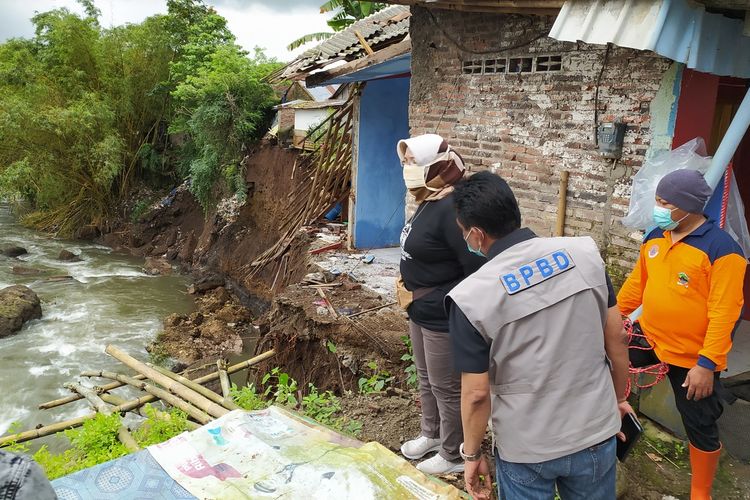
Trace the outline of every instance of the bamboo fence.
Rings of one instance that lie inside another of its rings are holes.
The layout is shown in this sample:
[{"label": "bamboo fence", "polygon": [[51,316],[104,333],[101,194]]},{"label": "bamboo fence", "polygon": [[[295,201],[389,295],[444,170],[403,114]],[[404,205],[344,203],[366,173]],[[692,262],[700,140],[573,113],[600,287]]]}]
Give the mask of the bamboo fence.
[{"label": "bamboo fence", "polygon": [[315,149],[302,159],[298,167],[305,177],[290,194],[286,202],[285,217],[280,221],[279,238],[275,243],[250,264],[251,269],[250,276],[254,276],[268,265],[273,265],[274,287],[281,276],[280,284],[285,281],[288,265],[288,253],[299,230],[325,214],[337,204],[349,196],[352,165],[352,129],[354,117],[354,105],[359,91],[355,89],[348,101],[311,132],[308,137],[322,133],[321,139],[315,142]]},{"label": "bamboo fence", "polygon": [[[162,368],[140,362],[117,347],[110,345],[104,351],[137,373],[133,375],[108,371],[83,371],[81,377],[109,379],[113,382],[98,386],[87,386],[74,382],[63,385],[74,394],[67,397],[41,404],[39,409],[51,409],[86,398],[94,412],[82,416],[10,435],[0,437],[0,447],[35,439],[80,426],[97,415],[130,412],[137,413],[145,404],[159,400],[184,411],[189,417],[189,427],[193,429],[238,408],[229,398],[229,375],[249,368],[274,356],[276,351],[270,350],[235,365],[213,365],[216,371],[194,379],[187,378],[188,372],[176,374]],[[136,451],[138,446],[127,428],[123,425],[118,431],[118,438],[130,451]],[[134,399],[128,400],[111,392],[124,386],[133,387],[145,393]],[[217,394],[203,385],[221,378],[224,394]],[[153,414],[158,418],[168,418],[167,414],[158,410]]]}]

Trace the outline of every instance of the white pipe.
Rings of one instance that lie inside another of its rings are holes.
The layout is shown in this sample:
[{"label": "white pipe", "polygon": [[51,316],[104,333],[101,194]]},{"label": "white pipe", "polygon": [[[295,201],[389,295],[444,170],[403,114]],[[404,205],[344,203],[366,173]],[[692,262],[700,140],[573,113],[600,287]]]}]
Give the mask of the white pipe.
[{"label": "white pipe", "polygon": [[713,158],[710,166],[705,175],[705,179],[712,189],[716,188],[724,175],[727,167],[750,125],[750,92],[746,92],[746,94],[727,130]]}]

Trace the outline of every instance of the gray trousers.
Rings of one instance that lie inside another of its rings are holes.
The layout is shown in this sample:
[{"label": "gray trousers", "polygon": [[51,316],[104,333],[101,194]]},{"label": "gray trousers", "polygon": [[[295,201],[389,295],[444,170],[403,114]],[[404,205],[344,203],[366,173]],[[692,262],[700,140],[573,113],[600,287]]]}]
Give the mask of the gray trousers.
[{"label": "gray trousers", "polygon": [[409,321],[410,335],[419,382],[419,388],[422,411],[421,424],[422,435],[431,438],[440,438],[442,443],[439,453],[445,459],[455,461],[460,458],[459,447],[463,440],[460,406],[461,388],[460,375],[454,368],[453,350],[449,333],[432,331],[419,326],[412,321]]}]

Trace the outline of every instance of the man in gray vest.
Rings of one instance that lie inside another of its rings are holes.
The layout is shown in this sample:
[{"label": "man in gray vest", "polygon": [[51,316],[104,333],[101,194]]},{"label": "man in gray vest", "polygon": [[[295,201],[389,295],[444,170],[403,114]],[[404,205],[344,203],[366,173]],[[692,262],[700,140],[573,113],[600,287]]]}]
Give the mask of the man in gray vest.
[{"label": "man in gray vest", "polygon": [[503,500],[553,499],[556,487],[562,499],[610,500],[615,498],[616,435],[620,429],[622,415],[632,411],[625,398],[628,370],[627,343],[612,287],[594,240],[588,237],[540,238],[527,228],[521,228],[518,204],[508,184],[498,176],[484,171],[456,185],[454,196],[458,221],[470,251],[483,253],[489,261],[450,292],[445,302],[450,309],[450,333],[453,339],[457,370],[462,373],[461,411],[465,439],[460,452],[465,461],[465,485],[475,499],[490,498],[491,488],[488,465],[480,451],[490,413],[497,443],[496,464],[498,491]]}]

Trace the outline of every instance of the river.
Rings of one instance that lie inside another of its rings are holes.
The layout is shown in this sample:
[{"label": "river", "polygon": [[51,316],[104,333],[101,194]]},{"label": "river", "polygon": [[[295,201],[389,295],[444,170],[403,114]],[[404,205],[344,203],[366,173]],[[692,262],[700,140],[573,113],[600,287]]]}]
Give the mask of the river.
[{"label": "river", "polygon": [[[180,276],[148,276],[142,272],[143,260],[114,252],[110,248],[84,242],[55,239],[24,227],[17,223],[8,206],[3,204],[0,208],[0,246],[17,245],[28,250],[28,254],[15,259],[0,256],[0,287],[21,284],[28,286],[38,294],[42,303],[42,318],[26,323],[18,334],[0,339],[0,434],[6,433],[13,422],[18,422],[19,430],[25,430],[89,412],[85,400],[50,410],[38,410],[37,404],[69,395],[63,384],[75,380],[82,370],[116,369],[123,372],[124,366],[103,352],[107,344],[115,344],[139,359],[148,360],[144,347],[160,332],[164,317],[172,313],[186,313],[193,309],[193,301],[186,292],[187,278]],[[13,265],[42,269],[44,274],[36,276],[23,276],[12,273]],[[81,255],[82,262],[65,263],[56,259],[63,248]],[[48,278],[68,274],[72,279],[55,281]]]}]

